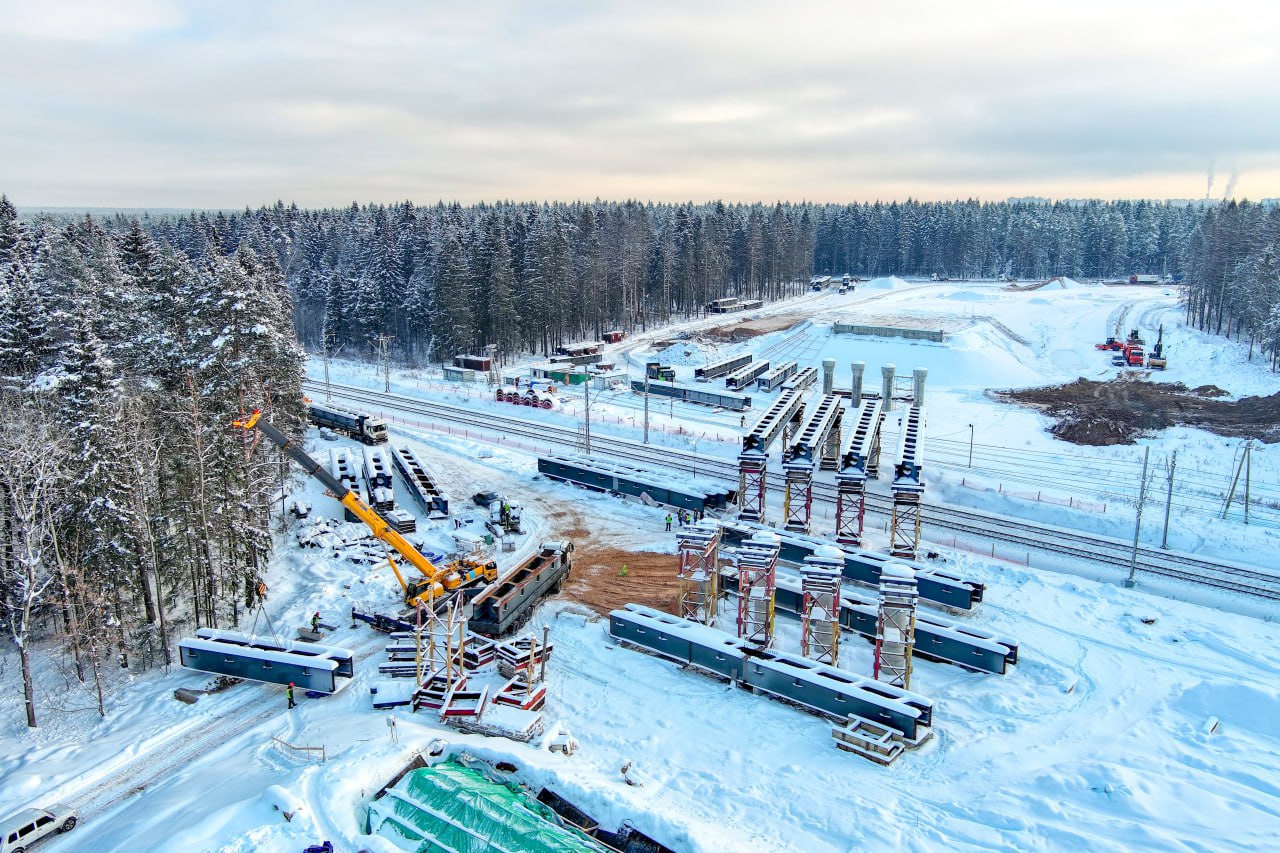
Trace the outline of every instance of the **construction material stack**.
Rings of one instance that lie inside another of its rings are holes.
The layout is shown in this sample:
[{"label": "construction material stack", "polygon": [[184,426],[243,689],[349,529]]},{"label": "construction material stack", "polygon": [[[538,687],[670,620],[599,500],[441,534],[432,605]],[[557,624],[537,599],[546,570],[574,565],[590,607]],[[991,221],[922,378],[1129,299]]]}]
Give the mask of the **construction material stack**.
[{"label": "construction material stack", "polygon": [[915,639],[916,613],[919,597],[915,574],[911,567],[899,562],[890,562],[884,566],[881,574],[879,608],[875,650],[874,679],[909,690],[912,671],[912,656]]},{"label": "construction material stack", "polygon": [[718,594],[720,527],[718,523],[708,519],[682,529],[677,534],[677,548],[679,557],[677,614],[685,619],[702,624],[712,624],[716,613]]},{"label": "construction material stack", "polygon": [[774,624],[774,597],[776,581],[776,569],[781,543],[777,535],[766,531],[759,531],[742,544],[738,551],[738,579],[739,589],[737,623],[737,637],[758,648],[767,648],[772,645]]},{"label": "construction material stack", "polygon": [[395,502],[392,471],[385,450],[380,447],[365,447],[364,452],[364,470],[371,506],[380,513],[395,509]]},{"label": "construction material stack", "polygon": [[841,581],[845,555],[839,548],[823,546],[805,559],[801,573],[803,596],[801,649],[804,657],[834,666],[838,665],[841,607]]}]

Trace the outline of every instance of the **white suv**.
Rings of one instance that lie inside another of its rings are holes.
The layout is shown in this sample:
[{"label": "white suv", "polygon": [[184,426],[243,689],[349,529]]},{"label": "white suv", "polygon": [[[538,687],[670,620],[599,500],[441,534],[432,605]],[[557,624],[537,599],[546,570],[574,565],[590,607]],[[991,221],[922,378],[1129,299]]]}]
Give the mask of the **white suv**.
[{"label": "white suv", "polygon": [[56,832],[68,832],[77,825],[77,815],[72,807],[59,803],[45,809],[25,809],[0,822],[0,853],[23,853],[40,840]]}]

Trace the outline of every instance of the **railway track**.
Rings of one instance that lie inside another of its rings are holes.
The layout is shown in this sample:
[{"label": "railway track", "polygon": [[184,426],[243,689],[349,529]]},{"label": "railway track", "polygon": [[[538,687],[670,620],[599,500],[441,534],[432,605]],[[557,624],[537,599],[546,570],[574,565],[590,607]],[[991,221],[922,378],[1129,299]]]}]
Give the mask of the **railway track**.
[{"label": "railway track", "polygon": [[[938,530],[978,536],[1027,549],[1086,560],[1127,570],[1133,560],[1132,542],[956,507],[926,503],[922,508],[922,522]],[[330,385],[335,397],[383,409],[387,408],[493,434],[498,433],[561,449],[578,447],[581,439],[576,429],[526,421],[397,394],[379,392],[355,386]],[[1280,576],[1245,566],[1184,553],[1138,546],[1135,571],[1280,602]],[[592,452],[703,476],[715,476],[736,483],[738,475],[736,461],[604,436],[592,436]],[[892,498],[869,492],[866,497],[866,510],[886,516],[891,512]],[[834,506],[836,496],[835,484],[814,482],[814,500]],[[769,473],[767,487],[780,493],[785,486],[781,473]],[[324,384],[307,379],[305,387],[314,394],[323,390]]]}]

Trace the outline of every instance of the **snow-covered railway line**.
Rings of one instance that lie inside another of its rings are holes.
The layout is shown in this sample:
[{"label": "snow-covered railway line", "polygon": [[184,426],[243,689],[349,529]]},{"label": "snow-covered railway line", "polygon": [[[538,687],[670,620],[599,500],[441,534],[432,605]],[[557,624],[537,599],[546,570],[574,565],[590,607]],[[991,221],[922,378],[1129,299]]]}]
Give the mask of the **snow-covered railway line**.
[{"label": "snow-covered railway line", "polygon": [[[933,527],[955,533],[976,535],[1025,548],[1095,562],[1127,570],[1132,559],[1132,543],[991,514],[927,504],[922,507],[922,520]],[[330,385],[335,396],[354,401],[424,415],[463,426],[500,431],[509,435],[572,449],[580,445],[581,438],[574,429],[472,411],[442,403],[344,385]],[[1192,555],[1139,546],[1135,568],[1141,572],[1271,600],[1280,600],[1280,577],[1245,567]],[[737,482],[737,469],[734,461],[603,436],[592,436],[593,452],[701,476],[720,476],[731,482]],[[816,482],[813,487],[814,499],[834,507],[837,489],[831,484]],[[868,492],[866,498],[867,510],[887,515],[891,507],[891,498]],[[771,490],[783,490],[783,475],[770,473],[767,480]],[[324,389],[323,383],[308,380],[306,386],[314,394]]]}]

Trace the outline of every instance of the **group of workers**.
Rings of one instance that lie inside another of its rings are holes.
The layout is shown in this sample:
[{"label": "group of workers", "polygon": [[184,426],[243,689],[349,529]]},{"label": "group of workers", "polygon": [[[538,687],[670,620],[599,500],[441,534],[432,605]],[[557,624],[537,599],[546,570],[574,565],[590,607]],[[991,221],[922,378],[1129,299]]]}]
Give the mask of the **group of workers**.
[{"label": "group of workers", "polygon": [[673,520],[678,520],[680,526],[685,526],[692,523],[696,520],[701,520],[702,515],[701,511],[696,513],[682,509],[677,509],[675,517],[670,512],[665,516],[665,529],[669,532],[672,528],[672,524]]}]

